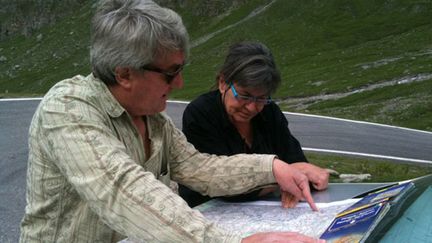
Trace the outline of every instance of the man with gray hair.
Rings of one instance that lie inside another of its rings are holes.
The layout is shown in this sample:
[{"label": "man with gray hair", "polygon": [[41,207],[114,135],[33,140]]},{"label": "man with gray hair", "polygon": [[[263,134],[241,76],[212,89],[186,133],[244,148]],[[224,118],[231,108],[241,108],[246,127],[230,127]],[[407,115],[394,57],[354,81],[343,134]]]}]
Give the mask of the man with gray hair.
[{"label": "man with gray hair", "polygon": [[185,27],[177,14],[150,1],[138,0],[109,0],[101,2],[92,22],[92,34],[91,55],[92,73],[85,77],[80,75],[58,82],[45,96],[34,115],[29,132],[29,159],[27,179],[27,204],[24,217],[22,221],[20,242],[116,242],[127,237],[145,242],[261,242],[276,240],[284,241],[313,242],[317,240],[295,233],[259,233],[243,239],[235,233],[224,231],[205,219],[197,210],[192,210],[171,188],[171,180],[178,182],[204,194],[212,196],[238,194],[262,186],[278,183],[281,189],[307,201],[316,210],[305,175],[272,155],[258,155],[214,156],[199,153],[185,138],[164,113],[168,96],[173,88],[182,88],[183,82],[181,74],[188,52],[188,39]]}]

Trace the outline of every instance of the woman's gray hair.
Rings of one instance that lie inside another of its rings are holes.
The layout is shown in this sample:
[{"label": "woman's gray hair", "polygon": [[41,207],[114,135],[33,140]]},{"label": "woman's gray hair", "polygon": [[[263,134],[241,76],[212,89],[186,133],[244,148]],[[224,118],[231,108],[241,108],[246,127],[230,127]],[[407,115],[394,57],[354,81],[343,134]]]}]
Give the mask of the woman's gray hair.
[{"label": "woman's gray hair", "polygon": [[115,67],[129,67],[137,69],[154,61],[155,57],[167,54],[176,51],[183,51],[187,57],[188,53],[188,35],[181,18],[178,14],[169,9],[161,7],[152,1],[146,0],[102,0],[92,21],[92,37],[90,54],[90,58],[93,74],[108,85],[116,84],[115,71]]},{"label": "woman's gray hair", "polygon": [[222,76],[226,83],[234,83],[242,87],[251,87],[260,89],[264,91],[269,95],[273,94],[277,89],[280,84],[281,80],[280,74],[276,66],[272,53],[264,44],[256,42],[241,42],[230,46],[229,50],[224,63],[216,78],[217,83]]}]

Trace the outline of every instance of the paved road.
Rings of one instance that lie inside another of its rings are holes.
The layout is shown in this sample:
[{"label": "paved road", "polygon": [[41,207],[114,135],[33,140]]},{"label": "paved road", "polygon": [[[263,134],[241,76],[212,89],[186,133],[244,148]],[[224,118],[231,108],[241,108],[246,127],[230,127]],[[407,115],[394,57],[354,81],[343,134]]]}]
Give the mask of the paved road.
[{"label": "paved road", "polygon": [[[317,150],[336,153],[347,153],[360,154],[366,156],[378,156],[390,158],[396,161],[407,161],[423,163],[432,163],[432,133],[394,127],[348,121],[321,117],[307,116],[299,114],[287,113],[291,131],[299,139],[305,150]],[[14,101],[0,101],[0,235],[0,242],[17,242],[19,234],[19,223],[23,214],[25,205],[25,190],[27,154],[27,131],[33,114],[40,100]],[[177,126],[181,128],[181,116],[186,103],[169,103],[167,111]]]},{"label": "paved road", "polygon": [[342,154],[348,154],[371,157],[388,159],[394,161],[432,164],[432,133],[424,131],[391,126],[325,117],[315,116],[307,116],[303,114],[286,113],[289,123],[290,129],[300,141],[304,150],[328,152]]},{"label": "paved road", "polygon": [[[289,125],[291,131],[300,142],[304,150],[311,151],[317,151],[330,153],[347,154],[379,158],[384,158],[395,161],[421,163],[432,163],[432,133],[428,132],[391,126],[326,117],[285,112]],[[181,128],[181,119],[183,111],[187,103],[185,102],[169,103],[167,111],[177,126]]]}]

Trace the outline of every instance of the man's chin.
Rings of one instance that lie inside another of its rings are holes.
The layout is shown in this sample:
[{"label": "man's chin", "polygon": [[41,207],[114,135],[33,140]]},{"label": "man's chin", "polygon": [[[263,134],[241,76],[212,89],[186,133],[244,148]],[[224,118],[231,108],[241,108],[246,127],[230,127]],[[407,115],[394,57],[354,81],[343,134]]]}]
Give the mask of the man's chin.
[{"label": "man's chin", "polygon": [[159,113],[160,113],[166,110],[167,103],[166,102],[162,102],[158,105],[154,105],[151,109],[152,110],[147,110],[148,113],[152,113],[150,114],[145,114],[148,115],[153,115]]},{"label": "man's chin", "polygon": [[160,106],[160,111],[159,109],[158,113],[165,111],[167,106],[167,100],[165,100],[165,102],[164,100]]}]

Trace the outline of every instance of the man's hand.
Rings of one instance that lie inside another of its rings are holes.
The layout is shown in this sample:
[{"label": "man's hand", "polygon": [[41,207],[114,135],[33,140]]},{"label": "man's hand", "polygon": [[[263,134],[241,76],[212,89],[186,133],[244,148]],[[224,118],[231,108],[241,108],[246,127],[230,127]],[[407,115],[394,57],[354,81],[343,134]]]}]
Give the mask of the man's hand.
[{"label": "man's hand", "polygon": [[315,189],[319,190],[323,190],[327,188],[328,186],[329,175],[328,171],[312,164],[305,162],[299,162],[291,164],[292,166],[299,170],[307,176],[309,181],[310,181]]},{"label": "man's hand", "polygon": [[282,191],[287,192],[293,195],[296,199],[306,200],[310,206],[314,211],[319,211],[315,204],[310,192],[309,183],[307,176],[297,169],[291,165],[284,162],[278,159],[274,159],[273,164],[273,172],[274,176]]},{"label": "man's hand", "polygon": [[298,233],[292,232],[264,232],[262,233],[257,233],[243,239],[241,243],[265,243],[269,242],[274,243],[295,243],[293,242],[300,243],[325,243],[325,240],[315,239]]}]

